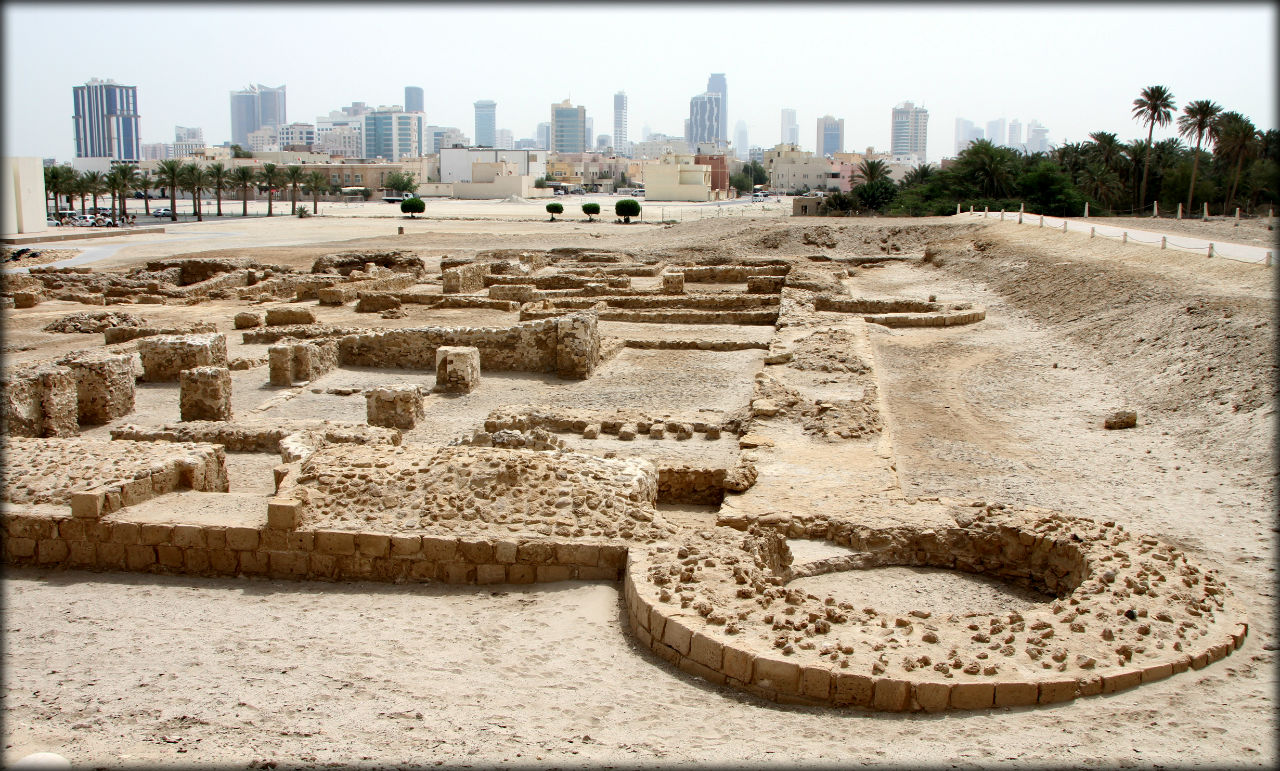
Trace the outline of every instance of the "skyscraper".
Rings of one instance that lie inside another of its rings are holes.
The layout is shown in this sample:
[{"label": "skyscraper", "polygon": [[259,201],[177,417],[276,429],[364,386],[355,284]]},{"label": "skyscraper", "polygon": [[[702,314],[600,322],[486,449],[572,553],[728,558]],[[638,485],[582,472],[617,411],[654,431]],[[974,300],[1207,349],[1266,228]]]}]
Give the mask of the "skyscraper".
[{"label": "skyscraper", "polygon": [[727,141],[729,137],[727,118],[727,85],[724,73],[714,73],[709,76],[706,92],[720,94],[720,111],[716,137],[722,141]]},{"label": "skyscraper", "polygon": [[1017,119],[1013,119],[1008,123],[1007,146],[1016,149],[1021,149],[1023,145],[1022,136],[1022,123]]},{"label": "skyscraper", "polygon": [[120,85],[111,80],[104,81],[94,78],[85,85],[73,87],[73,117],[77,157],[104,157],[135,161],[140,160],[139,119],[137,108],[136,87]]},{"label": "skyscraper", "polygon": [[1000,118],[986,123],[986,138],[993,144],[997,146],[1003,145],[1006,140],[1006,122],[1004,118]]},{"label": "skyscraper", "polygon": [[816,141],[817,155],[822,157],[831,156],[843,152],[844,134],[844,119],[836,119],[830,115],[825,115],[817,120],[817,128]]},{"label": "skyscraper", "polygon": [[240,91],[231,92],[231,114],[232,142],[247,148],[249,143],[248,136],[251,132],[263,128],[278,128],[286,123],[286,87],[282,85],[274,88],[259,84]]},{"label": "skyscraper", "polygon": [[401,106],[381,107],[362,116],[363,124],[364,158],[381,157],[394,162],[404,158],[417,157],[423,154],[425,121],[422,113],[404,111]]},{"label": "skyscraper", "polygon": [[424,92],[421,87],[411,86],[406,86],[405,89],[404,107],[406,112],[424,112]]},{"label": "skyscraper", "polygon": [[891,136],[891,151],[893,159],[897,161],[920,163],[927,163],[927,134],[928,112],[924,107],[917,108],[912,102],[906,101],[892,109]]},{"label": "skyscraper", "polygon": [[963,118],[957,118],[955,124],[955,147],[954,151],[957,156],[966,149],[973,142],[984,137],[983,129],[977,127],[973,122]]},{"label": "skyscraper", "polygon": [[745,121],[740,120],[735,123],[734,142],[734,156],[740,160],[747,160],[748,154],[748,127]]},{"label": "skyscraper", "polygon": [[475,117],[475,142],[477,146],[486,147],[494,147],[496,142],[496,102],[489,100],[481,100],[474,103]]},{"label": "skyscraper", "polygon": [[1028,134],[1026,144],[1028,153],[1048,152],[1049,148],[1049,143],[1047,139],[1048,129],[1041,124],[1036,120],[1031,120],[1028,125]]},{"label": "skyscraper", "polygon": [[536,137],[537,143],[536,147],[547,150],[551,149],[551,122],[538,123],[536,129]]},{"label": "skyscraper", "polygon": [[798,133],[799,128],[796,119],[796,110],[784,107],[781,111],[781,122],[780,143],[785,144],[798,145],[799,134]]},{"label": "skyscraper", "polygon": [[551,105],[550,150],[559,153],[581,153],[587,151],[588,141],[585,107],[573,105],[566,99],[560,103]]},{"label": "skyscraper", "polygon": [[722,95],[717,92],[707,92],[691,98],[688,128],[686,138],[690,145],[696,148],[701,143],[723,144],[725,137],[720,134],[723,115]]},{"label": "skyscraper", "polygon": [[628,100],[625,92],[619,91],[614,96],[614,131],[613,138],[615,150],[618,154],[629,154],[628,111]]}]

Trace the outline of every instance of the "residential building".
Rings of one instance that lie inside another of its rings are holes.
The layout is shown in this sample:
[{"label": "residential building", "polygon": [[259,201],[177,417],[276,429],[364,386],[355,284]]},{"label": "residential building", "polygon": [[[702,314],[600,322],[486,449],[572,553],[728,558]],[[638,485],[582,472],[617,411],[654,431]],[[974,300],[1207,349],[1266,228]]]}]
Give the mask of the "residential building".
[{"label": "residential building", "polygon": [[353,102],[348,106],[331,112],[326,116],[318,117],[315,122],[316,132],[316,145],[329,151],[349,157],[360,157],[363,153],[363,115],[371,110],[365,102]]},{"label": "residential building", "polygon": [[500,149],[509,150],[515,148],[513,132],[508,129],[498,129],[496,135],[495,148]]},{"label": "residential building", "polygon": [[550,188],[535,188],[535,177],[528,174],[521,174],[519,164],[503,161],[477,162],[473,163],[467,174],[468,180],[453,183],[453,197],[461,199],[500,199],[515,195],[524,198],[549,197],[554,193]]},{"label": "residential building", "polygon": [[496,102],[489,100],[474,101],[474,105],[475,142],[477,146],[486,147],[496,147]]},{"label": "residential building", "polygon": [[551,106],[550,150],[559,153],[585,152],[587,148],[588,136],[587,120],[585,107],[572,105],[568,99]]},{"label": "residential building", "polygon": [[706,92],[719,94],[719,118],[716,137],[723,142],[727,142],[729,137],[727,118],[727,85],[724,73],[714,73],[709,76]]},{"label": "residential building", "polygon": [[691,144],[706,143],[724,144],[725,136],[720,133],[723,115],[722,95],[715,92],[707,92],[691,98],[688,127],[685,135]]},{"label": "residential building", "polygon": [[1022,132],[1022,124],[1018,119],[1014,119],[1009,122],[1006,145],[1011,148],[1022,149],[1023,145]]},{"label": "residential building", "polygon": [[597,152],[604,152],[609,150],[612,146],[612,136],[605,134],[601,134],[596,137],[595,148]]},{"label": "residential building", "polygon": [[955,125],[955,154],[958,155],[971,144],[976,141],[984,138],[984,130],[976,126],[973,122],[963,118],[957,118]]},{"label": "residential building", "polygon": [[539,141],[534,138],[524,138],[515,141],[514,149],[546,149],[544,148],[540,148]]},{"label": "residential building", "polygon": [[775,163],[794,161],[812,157],[811,153],[802,150],[795,143],[781,143],[763,152],[761,161],[766,171],[770,171]]},{"label": "residential building", "polygon": [[764,157],[764,151],[763,147],[757,146],[753,146],[748,149],[746,161],[750,162],[763,163]]},{"label": "residential building", "polygon": [[364,159],[381,158],[393,161],[421,156],[425,145],[425,122],[423,112],[407,112],[399,105],[381,107],[362,116],[364,123],[363,135],[364,141]]},{"label": "residential building", "polygon": [[711,183],[712,170],[709,165],[695,163],[695,156],[686,154],[669,154],[663,156],[658,162],[644,166],[645,198],[649,201],[709,201],[724,198],[723,192],[713,190]]},{"label": "residential building", "polygon": [[140,161],[164,160],[171,157],[173,146],[167,143],[144,143],[140,145]]},{"label": "residential building", "polygon": [[844,133],[845,123],[844,119],[836,119],[830,115],[825,115],[817,120],[816,147],[818,156],[829,157],[844,151]]},{"label": "residential building", "polygon": [[93,78],[86,85],[73,87],[73,116],[76,153],[76,158],[109,158],[119,160],[136,161],[140,159],[139,119],[136,87],[121,85],[109,79],[105,81]]},{"label": "residential building", "polygon": [[699,153],[694,156],[694,164],[708,166],[710,170],[710,185],[712,189],[724,192],[726,196],[729,189],[729,178],[730,174],[727,162],[727,157],[722,153],[705,154]]},{"label": "residential building", "polygon": [[613,136],[615,152],[625,155],[629,153],[628,112],[628,100],[625,91],[619,91],[614,96],[614,131]]},{"label": "residential building", "polygon": [[240,91],[231,91],[231,116],[232,142],[247,148],[250,133],[264,127],[278,127],[286,123],[286,87],[282,85],[278,87],[268,87],[258,83]]},{"label": "residential building", "polygon": [[406,112],[424,112],[424,93],[423,88],[415,86],[405,86],[404,107]]},{"label": "residential building", "polygon": [[316,143],[317,138],[315,124],[294,122],[281,127],[278,134],[278,141],[282,149],[300,149],[311,150]]},{"label": "residential building", "polygon": [[689,154],[692,149],[684,137],[673,137],[658,133],[650,133],[648,140],[632,144],[632,157],[642,159],[646,158],[656,159],[668,154]]},{"label": "residential building", "polygon": [[280,150],[277,127],[267,126],[251,131],[247,138],[247,144],[241,147],[255,153],[273,152]]},{"label": "residential building", "polygon": [[1006,140],[1006,122],[1004,118],[1001,118],[987,122],[985,131],[986,137],[993,144],[997,146],[1003,145]]},{"label": "residential building", "polygon": [[735,158],[739,160],[743,160],[747,159],[748,153],[748,127],[745,121],[739,120],[735,125],[733,145]]},{"label": "residential building", "polygon": [[798,145],[799,137],[799,128],[796,118],[796,110],[784,107],[781,111],[781,121],[780,144],[793,145]]},{"label": "residential building", "polygon": [[770,190],[788,193],[810,190],[824,191],[839,185],[840,175],[837,165],[829,158],[804,153],[802,158],[791,154],[774,160],[769,170]]},{"label": "residential building", "polygon": [[1036,120],[1031,120],[1028,125],[1028,132],[1026,146],[1028,153],[1044,153],[1049,151],[1050,147],[1047,137],[1049,130]]},{"label": "residential building", "polygon": [[915,106],[913,102],[906,101],[893,108],[891,128],[891,152],[895,161],[922,163],[927,162],[927,134],[928,112],[925,108]]},{"label": "residential building", "polygon": [[440,183],[469,182],[474,181],[471,176],[473,165],[485,163],[506,163],[513,166],[516,176],[542,177],[547,175],[547,152],[543,150],[500,150],[491,148],[469,147],[444,147],[439,150],[440,170]]},{"label": "residential building", "polygon": [[187,157],[197,154],[206,147],[202,129],[198,127],[189,127],[175,126],[175,140],[173,144],[170,157]]}]

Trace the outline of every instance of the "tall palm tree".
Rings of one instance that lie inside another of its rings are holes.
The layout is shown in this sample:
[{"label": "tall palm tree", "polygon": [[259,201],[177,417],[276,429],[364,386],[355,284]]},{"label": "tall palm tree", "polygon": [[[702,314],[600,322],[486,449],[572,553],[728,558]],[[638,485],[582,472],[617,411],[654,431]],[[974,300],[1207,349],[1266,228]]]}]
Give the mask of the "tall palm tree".
[{"label": "tall palm tree", "polygon": [[[53,212],[57,210],[57,178],[59,174],[57,166],[48,166],[43,169],[44,186],[46,195],[45,200],[47,218],[53,216]],[[52,195],[53,202],[52,208],[50,208],[49,199]]]},{"label": "tall palm tree", "polygon": [[923,184],[933,178],[934,174],[934,168],[926,163],[921,163],[909,170],[900,184],[903,188],[911,187]]},{"label": "tall palm tree", "polygon": [[1119,171],[1119,163],[1122,151],[1122,145],[1114,133],[1102,131],[1089,134],[1092,143],[1089,147],[1090,152],[1101,164],[1103,168],[1115,172]]},{"label": "tall palm tree", "polygon": [[296,215],[297,200],[299,188],[306,176],[306,171],[301,165],[291,165],[284,168],[284,180],[291,188],[291,215]]},{"label": "tall palm tree", "polygon": [[118,193],[122,183],[120,177],[119,166],[115,165],[105,175],[105,185],[111,196],[111,216],[114,220],[118,215],[117,210]]},{"label": "tall palm tree", "polygon": [[1207,138],[1211,144],[1216,140],[1216,121],[1223,109],[1211,100],[1196,100],[1185,105],[1183,113],[1177,120],[1178,133],[1189,140],[1194,136],[1195,146],[1193,154],[1193,166],[1187,201],[1187,212],[1191,213],[1202,142]]},{"label": "tall palm tree", "polygon": [[98,206],[98,198],[106,192],[107,188],[105,174],[97,171],[90,171],[82,175],[82,181],[84,193],[91,196],[93,204],[92,208],[96,210]]},{"label": "tall palm tree", "polygon": [[119,217],[125,217],[127,212],[127,199],[131,191],[142,187],[143,179],[136,165],[130,164],[118,164],[112,170],[115,177],[115,188],[119,194],[120,198]]},{"label": "tall palm tree", "polygon": [[273,216],[273,194],[276,188],[284,183],[284,175],[282,171],[276,164],[268,163],[264,163],[260,168],[258,176],[260,182],[268,188],[268,217]]},{"label": "tall palm tree", "polygon": [[58,165],[45,169],[46,187],[54,196],[54,211],[58,211],[59,205],[58,196],[65,196],[67,209],[73,208],[73,197],[76,192],[78,175],[70,166]]},{"label": "tall palm tree", "polygon": [[988,139],[974,141],[963,151],[958,159],[958,168],[962,179],[978,188],[982,195],[995,197],[1007,194],[1013,188],[1015,173],[1011,161],[1013,156],[1012,152],[996,146]]},{"label": "tall palm tree", "polygon": [[855,173],[864,183],[869,184],[889,177],[888,165],[882,160],[871,159],[862,161],[858,165]]},{"label": "tall palm tree", "polygon": [[242,200],[242,216],[247,216],[247,201],[249,188],[254,184],[257,179],[257,174],[252,166],[240,165],[231,169],[229,176],[229,185],[240,188]]},{"label": "tall palm tree", "polygon": [[208,178],[208,182],[209,188],[215,192],[217,204],[217,211],[216,216],[222,217],[221,204],[221,196],[223,191],[227,189],[229,181],[229,169],[221,162],[215,162],[207,165],[204,170]]},{"label": "tall palm tree", "polygon": [[174,159],[166,159],[158,162],[155,170],[156,186],[169,189],[170,196],[170,218],[173,223],[177,221],[176,207],[177,191],[182,180],[183,170],[183,165],[181,161]]},{"label": "tall palm tree", "polygon": [[318,170],[314,170],[308,173],[304,181],[313,198],[313,213],[318,215],[318,201],[320,194],[328,190],[330,184],[327,176],[322,172]]},{"label": "tall palm tree", "polygon": [[1133,103],[1132,113],[1135,118],[1148,126],[1147,150],[1144,160],[1142,179],[1139,197],[1139,206],[1145,206],[1147,181],[1153,132],[1155,125],[1165,126],[1170,123],[1175,105],[1172,93],[1163,86],[1155,85],[1143,89]]},{"label": "tall palm tree", "polygon": [[1085,166],[1080,173],[1080,186],[1083,192],[1092,197],[1110,211],[1115,201],[1123,192],[1123,185],[1117,173],[1095,161]]},{"label": "tall palm tree", "polygon": [[1235,111],[1222,113],[1215,123],[1217,136],[1216,149],[1222,159],[1235,161],[1233,180],[1224,204],[1224,215],[1235,198],[1244,160],[1254,155],[1258,147],[1258,133],[1254,125],[1248,118]]},{"label": "tall palm tree", "polygon": [[150,191],[155,188],[155,181],[149,176],[142,176],[139,181],[137,188],[144,193],[144,214],[150,215],[149,207],[150,195]]},{"label": "tall palm tree", "polygon": [[209,181],[208,176],[204,169],[194,162],[183,165],[181,179],[184,187],[191,191],[193,200],[193,211],[198,221],[202,222],[201,195],[204,189],[208,187]]}]

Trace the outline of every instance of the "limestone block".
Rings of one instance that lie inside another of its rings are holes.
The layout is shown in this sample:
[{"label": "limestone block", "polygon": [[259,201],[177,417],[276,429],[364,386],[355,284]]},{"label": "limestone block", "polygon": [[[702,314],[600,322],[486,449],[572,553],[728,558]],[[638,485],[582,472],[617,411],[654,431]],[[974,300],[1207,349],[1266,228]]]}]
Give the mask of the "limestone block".
[{"label": "limestone block", "polygon": [[747,278],[747,293],[752,294],[780,294],[786,280],[784,276],[751,276]]},{"label": "limestone block", "polygon": [[886,678],[881,678],[874,681],[872,696],[872,704],[875,709],[887,711],[903,711],[908,709],[910,704],[911,685],[909,681]]},{"label": "limestone block", "polygon": [[78,408],[77,381],[74,373],[67,367],[46,365],[37,368],[21,369],[0,378],[0,398],[3,408],[0,412],[0,433],[6,436],[29,437],[54,437],[75,435],[78,431]]},{"label": "limestone block", "polygon": [[754,684],[780,693],[797,694],[800,690],[800,667],[793,662],[765,657],[758,657],[755,661]]},{"label": "limestone block", "polygon": [[227,361],[225,336],[216,333],[182,335],[161,335],[139,339],[138,350],[143,365],[143,380],[150,382],[171,382],[179,379],[179,373],[184,370],[207,366],[226,367]]},{"label": "limestone block", "polygon": [[180,408],[182,421],[206,420],[211,421],[230,421],[232,417],[231,402],[232,381],[229,368],[224,367],[198,367],[182,371],[180,375]]},{"label": "limestone block", "polygon": [[440,346],[436,351],[436,391],[448,393],[468,393],[478,386],[480,379],[480,354],[478,348],[471,346]]},{"label": "limestone block", "polygon": [[563,378],[587,379],[601,361],[600,340],[597,315],[591,311],[570,314],[556,318],[556,373]]},{"label": "limestone block", "polygon": [[269,309],[266,313],[265,322],[267,326],[275,326],[301,324],[315,324],[316,318],[313,309],[309,307],[282,307]]},{"label": "limestone block", "polygon": [[662,294],[683,294],[685,277],[683,272],[667,272],[662,274]]},{"label": "limestone block", "polygon": [[354,310],[358,313],[369,313],[402,308],[402,301],[393,294],[385,293],[366,293],[362,292],[357,294],[358,300]]},{"label": "limestone block", "polygon": [[135,404],[135,377],[132,354],[110,354],[86,352],[65,357],[58,362],[71,370],[76,380],[78,421],[83,425],[101,425],[133,412]]},{"label": "limestone block", "polygon": [[913,693],[916,705],[925,712],[939,712],[947,709],[949,702],[951,687],[949,683],[929,682],[920,682],[913,685]]},{"label": "limestone block", "polygon": [[515,284],[498,284],[489,287],[489,298],[496,300],[512,301],[521,303],[533,301],[537,290],[535,286]]},{"label": "limestone block", "polygon": [[21,309],[34,307],[39,303],[45,299],[43,294],[37,291],[17,291],[12,293],[12,298],[15,308]]},{"label": "limestone block", "polygon": [[246,311],[237,313],[234,318],[234,329],[242,329],[258,327],[263,324],[263,314],[255,312]]},{"label": "limestone block", "polygon": [[416,385],[394,385],[372,388],[365,391],[367,415],[367,422],[371,425],[396,428],[405,430],[414,428],[419,420],[425,417],[425,412],[422,394]]},{"label": "limestone block", "polygon": [[338,342],[329,338],[303,341],[285,341],[271,345],[268,350],[269,381],[271,385],[282,386],[290,386],[297,382],[312,381],[336,367],[338,362]]}]

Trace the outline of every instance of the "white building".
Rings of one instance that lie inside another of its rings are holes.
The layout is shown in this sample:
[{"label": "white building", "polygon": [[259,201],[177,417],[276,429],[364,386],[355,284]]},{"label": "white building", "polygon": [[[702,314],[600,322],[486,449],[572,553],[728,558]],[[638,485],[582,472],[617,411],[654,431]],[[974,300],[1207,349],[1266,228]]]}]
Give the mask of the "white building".
[{"label": "white building", "polygon": [[470,139],[459,129],[455,127],[436,126],[430,125],[425,129],[426,145],[423,153],[428,155],[438,153],[445,148],[451,148],[455,146],[461,146],[465,147],[470,145]]},{"label": "white building", "polygon": [[496,131],[495,146],[498,149],[506,150],[515,149],[513,131],[507,129],[499,129]]},{"label": "white building", "polygon": [[799,135],[799,128],[796,117],[796,110],[788,108],[781,109],[781,119],[780,144],[798,145]]},{"label": "white building", "polygon": [[900,104],[892,110],[891,136],[891,152],[895,162],[908,163],[927,163],[927,136],[928,110],[922,107],[916,107],[913,102],[907,101]]},{"label": "white building", "polygon": [[363,134],[364,144],[363,158],[370,159],[379,157],[392,161],[421,156],[426,146],[424,113],[408,112],[398,105],[380,107],[361,116],[364,122]]},{"label": "white building", "polygon": [[472,169],[478,164],[508,163],[513,168],[515,176],[527,176],[532,178],[545,177],[547,169],[547,152],[540,150],[502,150],[487,148],[464,147],[452,148],[441,148],[439,153],[440,165],[440,183],[472,182]]},{"label": "white building", "polygon": [[1048,129],[1041,124],[1036,120],[1031,120],[1028,125],[1028,133],[1026,147],[1028,153],[1041,153],[1049,151],[1048,133]]},{"label": "white building", "polygon": [[684,137],[673,137],[658,133],[651,133],[648,139],[632,144],[632,157],[639,159],[656,159],[668,154],[689,154],[693,149]]},{"label": "white building", "polygon": [[298,146],[312,147],[316,142],[316,126],[313,124],[294,122],[279,128],[278,141],[281,147]]},{"label": "white building", "polygon": [[277,128],[273,126],[265,126],[248,133],[248,150],[254,153],[275,152],[280,150],[278,139]]},{"label": "white building", "polygon": [[474,162],[468,174],[468,181],[453,182],[453,197],[461,199],[502,199],[513,195],[523,198],[547,197],[553,194],[550,188],[535,188],[535,176],[519,173],[519,164],[503,161],[494,162]]}]

